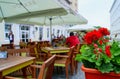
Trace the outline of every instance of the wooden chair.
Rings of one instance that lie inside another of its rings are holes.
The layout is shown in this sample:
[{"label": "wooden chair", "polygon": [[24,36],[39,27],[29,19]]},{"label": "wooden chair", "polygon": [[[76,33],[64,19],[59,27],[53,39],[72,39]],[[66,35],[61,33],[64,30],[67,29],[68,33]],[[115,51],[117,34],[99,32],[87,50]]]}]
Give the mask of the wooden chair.
[{"label": "wooden chair", "polygon": [[24,42],[20,41],[19,44],[20,48],[26,48],[27,46],[28,45]]},{"label": "wooden chair", "polygon": [[32,45],[36,45],[36,42],[28,42],[27,44],[27,48],[28,47]]},{"label": "wooden chair", "polygon": [[43,52],[41,50],[42,47],[44,47],[44,42],[43,41],[39,41],[36,46],[37,47],[37,51],[39,52]]},{"label": "wooden chair", "polygon": [[56,58],[54,66],[61,67],[65,67],[66,75],[66,79],[69,79],[68,72],[68,68],[70,65],[71,74],[73,74],[73,69],[72,60],[72,56],[74,47],[71,47],[69,53],[68,51],[67,55],[56,55]]},{"label": "wooden chair", "polygon": [[[9,55],[18,56],[22,56],[27,57],[25,56],[30,56],[30,52],[29,48],[23,48],[21,49],[7,49],[8,56]],[[19,71],[14,72],[11,74],[9,75],[15,76],[19,76],[23,75],[22,70],[17,70]],[[29,67],[25,68],[28,70],[26,72],[28,76],[29,74],[30,76],[31,72]]]},{"label": "wooden chair", "polygon": [[45,53],[41,53],[41,50],[39,53],[37,47],[38,43],[37,45],[33,45],[29,46],[30,52],[30,56],[36,57],[36,64],[42,64],[47,58],[47,54]]},{"label": "wooden chair", "polygon": [[22,49],[7,49],[8,56],[10,53],[10,55],[21,56],[30,56],[30,52],[29,48],[26,48]]},{"label": "wooden chair", "polygon": [[0,47],[0,51],[7,51],[7,48],[5,47]]},{"label": "wooden chair", "polygon": [[[43,66],[39,65],[31,65],[31,68],[33,72],[32,73],[34,74],[32,75],[34,79],[52,79],[52,76],[54,68],[54,62],[56,58],[56,55],[53,55],[53,56],[46,60],[42,65]],[[18,78],[7,76],[6,75],[5,79],[20,79],[22,78]],[[36,69],[40,69],[40,71],[37,78],[36,78],[35,74],[36,76]],[[29,79],[28,77],[27,79]],[[32,79],[31,77],[30,79]]]},{"label": "wooden chair", "polygon": [[51,45],[49,41],[44,41],[44,46],[46,47],[50,47]]},{"label": "wooden chair", "polygon": [[5,47],[8,49],[14,49],[14,47],[15,49],[14,44],[3,44],[0,46]]},{"label": "wooden chair", "polygon": [[80,54],[80,49],[81,45],[79,44],[77,44],[74,49],[73,52],[73,54],[72,63],[74,67],[74,71],[77,73],[78,63],[75,59],[76,56],[79,52]]}]

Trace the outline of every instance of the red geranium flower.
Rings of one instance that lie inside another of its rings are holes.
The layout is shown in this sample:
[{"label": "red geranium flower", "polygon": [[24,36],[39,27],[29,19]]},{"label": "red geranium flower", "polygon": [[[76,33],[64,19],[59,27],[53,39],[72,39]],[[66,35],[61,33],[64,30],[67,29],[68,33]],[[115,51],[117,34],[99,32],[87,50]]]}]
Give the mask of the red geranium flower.
[{"label": "red geranium flower", "polygon": [[98,30],[102,35],[103,36],[110,35],[110,33],[107,28],[99,28]]},{"label": "red geranium flower", "polygon": [[110,46],[106,46],[105,51],[106,55],[109,57],[111,57]]},{"label": "red geranium flower", "polygon": [[99,40],[99,44],[102,45],[103,43],[103,41],[101,40]]},{"label": "red geranium flower", "polygon": [[85,41],[87,44],[91,44],[93,41],[97,41],[100,37],[101,39],[101,35],[102,36],[100,32],[96,30],[94,30],[88,33],[84,36]]}]

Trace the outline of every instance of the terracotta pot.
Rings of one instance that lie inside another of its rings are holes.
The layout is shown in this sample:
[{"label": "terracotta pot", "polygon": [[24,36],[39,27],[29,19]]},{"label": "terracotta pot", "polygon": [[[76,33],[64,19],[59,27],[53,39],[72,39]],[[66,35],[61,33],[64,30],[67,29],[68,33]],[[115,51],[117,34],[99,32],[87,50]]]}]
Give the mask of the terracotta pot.
[{"label": "terracotta pot", "polygon": [[116,74],[113,72],[108,73],[104,73],[104,74],[100,72],[96,69],[86,68],[82,65],[81,69],[83,69],[81,70],[85,72],[85,78],[88,79],[120,79],[120,74]]}]

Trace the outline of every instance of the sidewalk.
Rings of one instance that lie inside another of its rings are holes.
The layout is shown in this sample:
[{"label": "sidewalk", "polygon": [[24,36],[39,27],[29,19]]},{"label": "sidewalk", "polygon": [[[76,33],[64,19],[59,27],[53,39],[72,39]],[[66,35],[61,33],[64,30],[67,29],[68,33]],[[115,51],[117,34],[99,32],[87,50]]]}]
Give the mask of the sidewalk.
[{"label": "sidewalk", "polygon": [[[85,79],[84,74],[84,72],[80,69],[81,63],[79,63],[78,66],[78,70],[77,75],[75,72],[72,76],[69,72],[69,79]],[[54,71],[53,78],[54,79],[66,79],[65,73],[65,69],[63,68],[64,69],[60,70],[61,72]]]}]

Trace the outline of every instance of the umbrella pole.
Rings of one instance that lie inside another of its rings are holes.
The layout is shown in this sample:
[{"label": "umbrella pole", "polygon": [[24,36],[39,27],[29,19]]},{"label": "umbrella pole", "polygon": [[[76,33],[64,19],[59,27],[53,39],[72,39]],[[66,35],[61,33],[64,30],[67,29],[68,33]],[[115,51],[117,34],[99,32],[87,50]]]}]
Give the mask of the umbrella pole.
[{"label": "umbrella pole", "polygon": [[52,45],[52,18],[49,18],[50,22],[50,41]]}]

